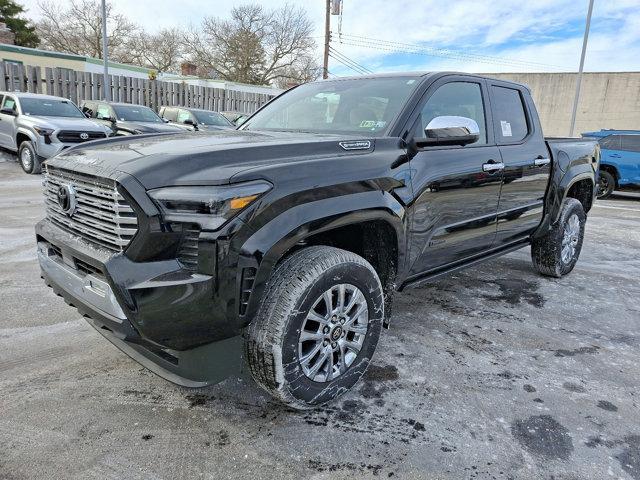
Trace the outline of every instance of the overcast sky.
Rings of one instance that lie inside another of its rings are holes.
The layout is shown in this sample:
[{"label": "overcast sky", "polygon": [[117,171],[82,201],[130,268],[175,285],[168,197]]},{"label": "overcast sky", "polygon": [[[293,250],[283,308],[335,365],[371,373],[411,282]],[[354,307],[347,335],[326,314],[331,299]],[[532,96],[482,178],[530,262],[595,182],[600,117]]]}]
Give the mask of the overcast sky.
[{"label": "overcast sky", "polygon": [[[578,66],[588,0],[345,0],[341,24],[342,42],[338,34],[339,17],[332,16],[333,48],[372,71],[441,70],[455,70],[475,72],[535,71],[575,71]],[[640,71],[640,0],[595,0],[593,16],[585,67],[586,71]],[[225,0],[112,0],[116,10],[148,30],[156,30],[163,27],[197,24],[204,15],[227,16],[233,6],[248,2]],[[316,26],[319,60],[323,43],[324,13],[324,0],[299,0],[294,3],[304,8]],[[352,70],[331,58],[330,71],[336,75],[354,74]],[[20,0],[29,9],[29,16],[37,19],[39,10],[36,0]],[[284,1],[265,0],[258,2],[269,8],[284,5]],[[62,7],[67,1],[57,0]]]}]

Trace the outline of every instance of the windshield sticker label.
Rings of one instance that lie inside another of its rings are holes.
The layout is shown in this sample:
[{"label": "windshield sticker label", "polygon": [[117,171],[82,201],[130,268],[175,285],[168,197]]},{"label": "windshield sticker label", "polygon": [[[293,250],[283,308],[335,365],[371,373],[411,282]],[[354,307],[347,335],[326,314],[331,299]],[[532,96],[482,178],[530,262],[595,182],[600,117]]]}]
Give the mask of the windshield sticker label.
[{"label": "windshield sticker label", "polygon": [[365,120],[360,123],[359,127],[362,128],[373,128],[371,129],[379,128],[383,128],[385,127],[387,122],[385,121]]},{"label": "windshield sticker label", "polygon": [[338,143],[344,150],[368,150],[371,146],[371,141],[344,141]]},{"label": "windshield sticker label", "polygon": [[510,122],[505,121],[501,121],[500,124],[501,124],[502,136],[505,137],[511,137],[512,135],[511,125]]}]

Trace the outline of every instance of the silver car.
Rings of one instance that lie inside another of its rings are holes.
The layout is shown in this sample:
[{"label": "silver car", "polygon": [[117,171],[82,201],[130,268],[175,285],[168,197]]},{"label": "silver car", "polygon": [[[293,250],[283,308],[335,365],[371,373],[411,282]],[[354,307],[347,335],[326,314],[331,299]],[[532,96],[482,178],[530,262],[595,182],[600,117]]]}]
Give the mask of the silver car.
[{"label": "silver car", "polygon": [[82,142],[108,137],[111,133],[110,128],[88,119],[74,103],[65,98],[39,94],[15,92],[0,92],[0,146],[18,153],[18,159],[25,172],[31,174],[40,173],[42,161],[55,155],[64,149]]}]

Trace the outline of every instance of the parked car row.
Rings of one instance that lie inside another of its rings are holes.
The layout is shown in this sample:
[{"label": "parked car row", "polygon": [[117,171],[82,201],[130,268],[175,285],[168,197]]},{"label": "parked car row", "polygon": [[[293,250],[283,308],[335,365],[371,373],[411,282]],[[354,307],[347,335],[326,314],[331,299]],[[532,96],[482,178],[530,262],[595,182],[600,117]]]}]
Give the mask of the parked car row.
[{"label": "parked car row", "polygon": [[161,106],[159,114],[149,107],[134,104],[89,100],[83,101],[79,107],[69,99],[47,95],[17,92],[0,92],[0,147],[17,153],[19,162],[26,173],[33,174],[40,173],[42,162],[69,147],[82,142],[115,136],[209,130],[233,129],[248,117],[235,111],[233,117],[237,125],[223,114],[213,111],[183,107]]}]

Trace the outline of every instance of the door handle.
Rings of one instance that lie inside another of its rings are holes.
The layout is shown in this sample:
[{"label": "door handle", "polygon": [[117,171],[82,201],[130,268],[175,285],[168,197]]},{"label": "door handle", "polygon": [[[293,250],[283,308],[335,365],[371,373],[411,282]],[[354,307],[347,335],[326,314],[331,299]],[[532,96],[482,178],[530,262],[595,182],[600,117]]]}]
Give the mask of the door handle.
[{"label": "door handle", "polygon": [[539,157],[534,160],[534,165],[539,167],[544,166],[550,164],[551,160],[549,159],[551,158]]},{"label": "door handle", "polygon": [[613,158],[621,158],[621,155],[619,154],[610,154],[609,156]]},{"label": "door handle", "polygon": [[497,163],[486,163],[482,165],[482,168],[484,172],[490,172],[499,171],[504,169],[504,163],[500,162],[495,162]]}]

